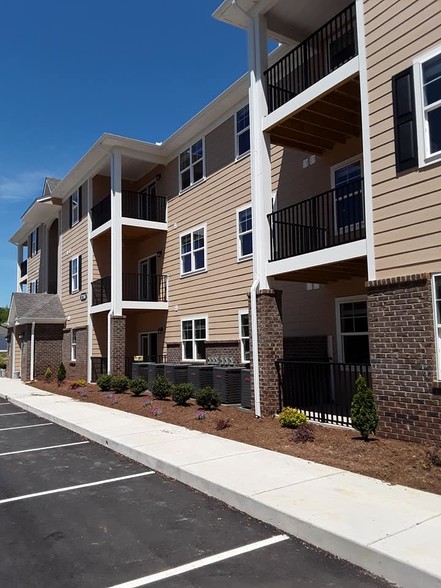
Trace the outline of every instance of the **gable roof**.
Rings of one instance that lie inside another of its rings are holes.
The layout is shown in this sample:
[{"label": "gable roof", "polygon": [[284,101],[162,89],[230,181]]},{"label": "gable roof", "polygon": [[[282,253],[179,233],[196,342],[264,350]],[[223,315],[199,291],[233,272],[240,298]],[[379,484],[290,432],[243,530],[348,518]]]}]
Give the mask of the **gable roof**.
[{"label": "gable roof", "polygon": [[61,180],[56,178],[46,177],[45,180],[43,189],[42,196],[48,196],[52,193],[54,189]]},{"label": "gable roof", "polygon": [[48,324],[59,323],[64,323],[66,319],[63,307],[57,294],[12,293],[10,309],[8,319],[6,324],[9,328],[15,325],[34,323]]}]

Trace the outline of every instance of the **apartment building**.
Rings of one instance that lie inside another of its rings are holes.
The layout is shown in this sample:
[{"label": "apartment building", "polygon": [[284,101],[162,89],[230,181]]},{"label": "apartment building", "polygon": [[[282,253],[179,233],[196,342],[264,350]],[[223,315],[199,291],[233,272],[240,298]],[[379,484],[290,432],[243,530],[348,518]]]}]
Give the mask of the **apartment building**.
[{"label": "apartment building", "polygon": [[[439,245],[437,188],[441,176],[438,110],[440,99],[441,9],[429,0],[386,2],[378,0],[295,2],[288,0],[225,0],[213,16],[248,31],[250,75],[238,81],[161,145],[105,134],[59,183],[47,178],[42,195],[22,217],[23,224],[11,240],[18,245],[18,293],[10,308],[11,371],[19,371],[24,379],[41,376],[47,366],[49,345],[67,366],[69,377],[94,379],[103,371],[123,373],[127,359],[139,355],[159,362],[196,363],[218,356],[230,356],[237,365],[251,364],[253,375],[252,407],[257,416],[273,414],[282,404],[300,406],[312,419],[348,425],[347,412],[357,373],[363,373],[375,390],[383,434],[406,439],[440,439],[440,351],[441,265]],[[41,296],[57,297],[62,305],[47,318],[48,301]],[[267,40],[278,40],[282,45],[268,59]],[[22,310],[26,298],[30,311]]]}]

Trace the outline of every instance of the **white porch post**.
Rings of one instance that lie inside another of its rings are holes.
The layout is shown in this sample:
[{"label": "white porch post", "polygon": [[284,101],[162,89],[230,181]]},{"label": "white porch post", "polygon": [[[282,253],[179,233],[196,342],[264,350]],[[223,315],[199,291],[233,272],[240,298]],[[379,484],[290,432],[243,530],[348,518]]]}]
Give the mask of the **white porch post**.
[{"label": "white porch post", "polygon": [[24,247],[23,244],[21,244],[17,246],[17,274],[16,287],[16,291],[19,292],[20,290],[21,270],[21,264],[23,261],[23,251]]},{"label": "white porch post", "polygon": [[88,258],[87,277],[88,281],[87,288],[87,323],[88,327],[87,334],[87,381],[92,382],[92,362],[93,332],[92,334],[93,325],[91,313],[92,297],[93,265],[93,249],[90,235],[92,230],[91,211],[93,204],[93,178],[89,178],[87,184],[87,213],[88,236]]},{"label": "white porch post", "polygon": [[118,316],[122,315],[122,223],[121,219],[122,215],[122,184],[121,155],[118,151],[111,154],[111,304],[112,314]]}]

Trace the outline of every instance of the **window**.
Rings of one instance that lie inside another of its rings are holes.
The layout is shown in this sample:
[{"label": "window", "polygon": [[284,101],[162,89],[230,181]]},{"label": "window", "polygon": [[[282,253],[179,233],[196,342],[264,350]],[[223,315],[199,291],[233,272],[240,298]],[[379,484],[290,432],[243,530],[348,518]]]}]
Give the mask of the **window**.
[{"label": "window", "polygon": [[420,164],[428,163],[441,158],[441,51],[438,47],[437,53],[432,52],[420,58],[414,67],[415,80],[416,84],[416,93],[417,117],[420,160]]},{"label": "window", "polygon": [[31,233],[30,238],[30,257],[35,256],[39,249],[39,229],[37,228]]},{"label": "window", "polygon": [[348,229],[353,230],[360,227],[364,220],[361,174],[361,160],[355,160],[332,168],[332,180],[335,191],[335,213],[336,233]]},{"label": "window", "polygon": [[239,259],[249,258],[252,254],[253,251],[252,246],[252,208],[248,206],[244,208],[237,210],[237,224],[238,258]]},{"label": "window", "polygon": [[205,234],[205,227],[200,227],[180,236],[181,266],[181,275],[185,275],[206,269],[206,257]]},{"label": "window", "polygon": [[204,142],[202,138],[179,155],[180,192],[188,188],[204,178]]},{"label": "window", "polygon": [[70,276],[69,284],[70,288],[70,293],[78,292],[81,288],[81,256],[77,256],[70,260],[69,264],[70,264],[69,270]]},{"label": "window", "polygon": [[207,319],[203,317],[195,318],[183,319],[181,324],[182,352],[182,357],[184,361],[200,361],[205,360],[205,342],[207,339]]},{"label": "window", "polygon": [[29,282],[28,287],[28,292],[31,293],[37,293],[37,280],[33,280]]},{"label": "window", "polygon": [[435,329],[436,351],[437,373],[437,379],[440,380],[441,378],[441,274],[433,275],[433,285],[432,283],[433,291],[434,319]]},{"label": "window", "polygon": [[235,116],[236,144],[236,158],[238,158],[250,151],[250,128],[249,111],[249,107],[250,106],[246,105],[237,112]]},{"label": "window", "polygon": [[239,313],[239,332],[240,336],[241,356],[241,362],[245,363],[250,361],[250,350],[249,327],[249,315],[248,310],[240,310]]},{"label": "window", "polygon": [[347,299],[341,299],[337,301],[337,316],[338,342],[339,358],[341,362],[353,364],[370,364],[369,353],[368,320],[367,311],[367,301],[360,298]]},{"label": "window", "polygon": [[80,219],[80,190],[75,191],[70,197],[70,226],[72,227],[78,223]]},{"label": "window", "polygon": [[77,358],[77,330],[72,328],[71,333],[71,362],[75,362]]}]

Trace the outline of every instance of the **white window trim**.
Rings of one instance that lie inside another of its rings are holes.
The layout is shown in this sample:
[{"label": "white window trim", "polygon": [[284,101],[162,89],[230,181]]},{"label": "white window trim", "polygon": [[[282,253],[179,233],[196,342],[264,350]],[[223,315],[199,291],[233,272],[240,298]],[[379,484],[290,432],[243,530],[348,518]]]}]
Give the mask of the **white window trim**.
[{"label": "white window trim", "polygon": [[[250,336],[247,338],[242,337],[242,330],[241,317],[244,315],[248,315],[248,320],[249,324],[248,327],[250,332],[250,318],[248,309],[240,309],[238,312],[239,337],[241,354],[241,363],[246,364],[250,363],[250,359],[246,360],[244,352],[243,342],[245,339],[249,340],[249,346],[251,342],[250,340]],[[250,353],[251,351],[251,345],[250,347]]]},{"label": "white window trim", "polygon": [[[70,205],[71,209],[70,212],[71,224],[71,228],[78,224],[80,221],[80,213],[79,215],[80,209],[79,194],[80,194],[78,189],[72,193],[70,199]],[[74,211],[76,211],[76,218],[74,221]],[[75,205],[74,207],[74,203],[75,201]]]},{"label": "white window trim", "polygon": [[[76,256],[70,259],[70,268],[71,290],[71,294],[79,292],[79,262],[80,256]],[[73,269],[73,263],[76,259],[77,265],[77,269],[76,274],[74,274]],[[74,276],[76,276],[76,286],[74,289]]]},{"label": "white window trim", "polygon": [[[179,234],[179,255],[180,273],[180,277],[183,278],[190,276],[195,275],[202,273],[207,272],[208,268],[207,261],[208,239],[207,238],[207,224],[206,223],[194,227]],[[204,231],[204,267],[188,272],[183,273],[183,269],[181,247],[181,239],[182,237],[191,233],[193,235],[194,232],[201,229],[205,230]]]},{"label": "white window trim", "polygon": [[425,116],[422,73],[422,67],[425,62],[441,54],[441,44],[415,58],[413,62],[415,102],[416,117],[417,135],[418,163],[419,167],[424,167],[432,164],[441,161],[441,150],[431,155],[429,152],[429,138],[428,125]]},{"label": "white window trim", "polygon": [[437,273],[432,275],[432,298],[433,314],[434,334],[436,362],[436,370],[437,380],[441,380],[441,322],[438,326],[437,319],[436,296],[436,290],[435,286],[436,278],[441,278],[441,273]]},{"label": "white window trim", "polygon": [[[209,341],[209,324],[208,315],[204,314],[202,315],[194,315],[182,317],[180,323],[181,354],[182,361],[190,361],[193,363],[206,363],[206,359],[195,359],[197,358],[189,359],[185,359],[184,354],[184,342],[182,338],[182,330],[183,322],[188,321],[193,321],[193,334],[194,332],[194,320],[205,320],[205,328],[206,334],[205,341]],[[193,337],[193,355],[195,355],[196,348],[195,347],[195,340]]]},{"label": "white window trim", "polygon": [[[70,359],[71,363],[76,362],[77,360],[77,329],[71,329],[71,355]],[[75,342],[74,339],[74,332],[75,334]]]},{"label": "white window trim", "polygon": [[[249,208],[252,213],[252,204],[251,202],[247,204],[236,209],[236,232],[237,254],[237,261],[240,262],[252,259],[253,255],[253,251],[249,254],[245,255],[241,255],[241,243],[239,229],[239,213]],[[253,233],[253,226],[251,230],[251,236]],[[252,216],[252,223],[253,221],[253,214]]]},{"label": "white window trim", "polygon": [[[193,141],[182,151],[178,154],[177,161],[178,171],[179,191],[179,195],[186,193],[194,187],[204,182],[206,178],[206,155],[205,136],[200,137],[200,138]],[[202,146],[203,154],[202,158],[203,170],[203,177],[195,182],[192,180],[193,173],[192,169],[194,164],[191,163],[191,150],[192,146],[199,142],[202,139]],[[185,188],[182,188],[182,178],[180,166],[180,155],[188,149],[190,149],[190,164],[189,168],[184,169],[190,169],[190,185]]]},{"label": "white window trim", "polygon": [[38,227],[31,232],[30,241],[30,257],[32,257],[36,255],[38,251]]},{"label": "white window trim", "polygon": [[340,304],[348,302],[357,302],[362,301],[367,302],[367,295],[357,295],[355,296],[343,297],[335,298],[335,310],[336,324],[337,346],[337,353],[338,363],[344,363],[343,355],[342,340],[340,309]]},{"label": "white window trim", "polygon": [[29,288],[28,292],[31,293],[36,293],[37,289],[37,280],[31,280],[29,283]]},{"label": "white window trim", "polygon": [[[345,167],[350,164],[358,161],[360,162],[361,178],[363,178],[363,154],[362,153],[351,157],[341,162],[335,164],[330,167],[331,183],[331,189],[333,190],[336,188],[335,183],[335,171],[341,168]],[[334,234],[337,235],[346,231],[352,231],[356,229],[353,224],[338,228],[337,224],[336,203],[334,202],[334,220],[335,218]],[[363,212],[363,221],[361,224],[361,228],[365,228],[366,209]],[[362,190],[364,190],[364,186],[362,186]]]},{"label": "white window trim", "polygon": [[237,118],[238,112],[244,108],[248,105],[248,109],[250,107],[247,103],[240,106],[234,115],[234,125],[235,147],[235,161],[239,161],[250,154],[251,149],[249,149],[243,153],[239,155],[239,135],[244,134],[247,130],[250,134],[250,140],[251,138],[251,121],[249,121],[249,126],[238,133],[237,128]]}]

